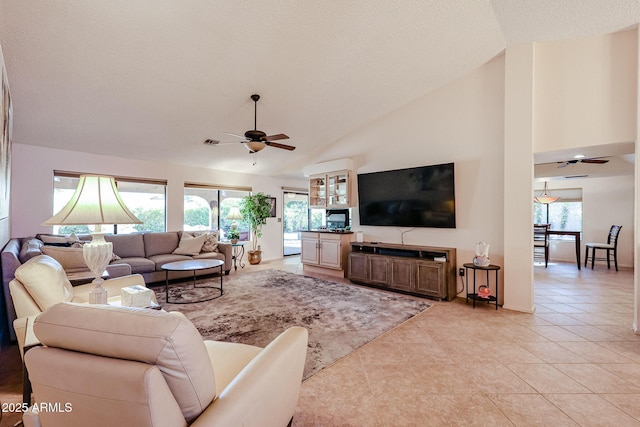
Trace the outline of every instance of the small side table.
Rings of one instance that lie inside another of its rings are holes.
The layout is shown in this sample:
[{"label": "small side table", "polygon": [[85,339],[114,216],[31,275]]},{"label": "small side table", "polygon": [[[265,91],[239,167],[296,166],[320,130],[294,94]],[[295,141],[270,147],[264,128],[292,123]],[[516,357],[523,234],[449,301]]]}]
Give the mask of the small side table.
[{"label": "small side table", "polygon": [[244,242],[240,242],[234,243],[232,245],[232,256],[234,268],[234,271],[237,271],[237,267],[239,264],[241,268],[244,268],[245,264],[243,263],[242,259],[244,255]]},{"label": "small side table", "polygon": [[[470,298],[473,300],[473,307],[475,308],[476,301],[485,301],[488,303],[494,302],[497,310],[498,310],[499,285],[498,278],[498,272],[501,267],[496,265],[483,266],[477,266],[472,263],[465,263],[463,265],[465,269],[465,278],[466,304]],[[476,271],[486,271],[486,285],[490,286],[490,271],[495,271],[495,296],[493,295],[486,297],[479,296],[476,291]],[[473,270],[473,292],[469,293],[469,269]]]}]

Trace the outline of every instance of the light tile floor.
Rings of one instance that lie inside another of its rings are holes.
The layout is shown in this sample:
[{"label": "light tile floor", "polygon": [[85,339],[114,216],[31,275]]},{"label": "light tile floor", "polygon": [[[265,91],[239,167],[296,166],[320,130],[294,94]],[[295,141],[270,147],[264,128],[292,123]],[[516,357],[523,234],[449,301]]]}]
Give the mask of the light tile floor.
[{"label": "light tile floor", "polygon": [[474,309],[461,298],[452,302],[436,302],[433,307],[375,340],[304,382],[293,426],[437,426],[472,425],[511,426],[640,426],[640,336],[633,334],[633,270],[608,271],[605,266],[578,271],[575,264],[557,263],[535,268],[535,291],[536,313],[532,315],[481,304]]},{"label": "light tile floor", "polygon": [[[457,425],[524,426],[640,426],[640,336],[632,333],[633,309],[633,270],[614,271],[602,266],[578,271],[574,264],[553,263],[547,268],[535,266],[535,291],[536,313],[532,315],[481,304],[474,309],[462,299],[451,302],[435,302],[433,307],[373,341],[304,382],[293,425],[297,427],[376,426],[453,426]],[[19,359],[15,345],[0,349],[0,400],[20,402]],[[302,274],[299,257],[288,257],[281,261],[264,262],[257,266],[248,266],[230,274],[243,274],[258,269],[275,268]],[[12,425],[16,418],[5,415],[0,425]]]}]

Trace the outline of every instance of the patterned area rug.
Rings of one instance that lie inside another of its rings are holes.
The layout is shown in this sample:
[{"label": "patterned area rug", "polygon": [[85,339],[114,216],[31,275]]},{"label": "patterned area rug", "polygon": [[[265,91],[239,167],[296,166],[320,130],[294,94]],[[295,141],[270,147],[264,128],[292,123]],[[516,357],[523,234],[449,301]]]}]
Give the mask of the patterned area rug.
[{"label": "patterned area rug", "polygon": [[[165,304],[164,286],[154,288],[158,300],[166,311],[181,311],[193,322],[205,339],[236,342],[264,347],[278,335],[290,326],[303,326],[309,330],[309,346],[304,374],[306,379],[375,338],[431,306],[428,302],[366,288],[303,276],[277,270],[263,270],[236,276],[224,276],[224,296],[210,301],[190,304]],[[212,290],[194,289],[190,281],[170,284],[171,298],[194,298],[200,293]],[[219,277],[211,277],[197,281],[198,286],[208,284],[219,286]]]}]

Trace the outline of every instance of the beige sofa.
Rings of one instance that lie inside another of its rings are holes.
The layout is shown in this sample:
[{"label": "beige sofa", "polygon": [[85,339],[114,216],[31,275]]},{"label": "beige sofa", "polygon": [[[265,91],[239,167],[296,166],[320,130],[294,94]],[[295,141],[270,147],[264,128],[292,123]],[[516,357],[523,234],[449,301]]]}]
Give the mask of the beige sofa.
[{"label": "beige sofa", "polygon": [[241,427],[284,427],[289,423],[296,409],[307,349],[307,330],[300,327],[293,327],[283,332],[264,349],[242,344],[211,341],[204,341],[192,323],[179,313],[121,307],[59,303],[35,318],[34,332],[45,347],[35,347],[27,352],[25,359],[34,391],[34,402],[58,403],[60,410],[39,410],[37,404],[23,415],[25,427],[98,426],[177,427],[182,426]]}]

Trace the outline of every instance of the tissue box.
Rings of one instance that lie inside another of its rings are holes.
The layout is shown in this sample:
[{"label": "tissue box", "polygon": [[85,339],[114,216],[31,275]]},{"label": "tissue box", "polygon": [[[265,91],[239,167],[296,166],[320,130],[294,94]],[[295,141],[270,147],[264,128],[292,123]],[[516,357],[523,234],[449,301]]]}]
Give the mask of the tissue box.
[{"label": "tissue box", "polygon": [[121,289],[121,306],[140,307],[147,307],[151,305],[152,299],[152,291],[146,287],[140,285],[125,287]]}]

